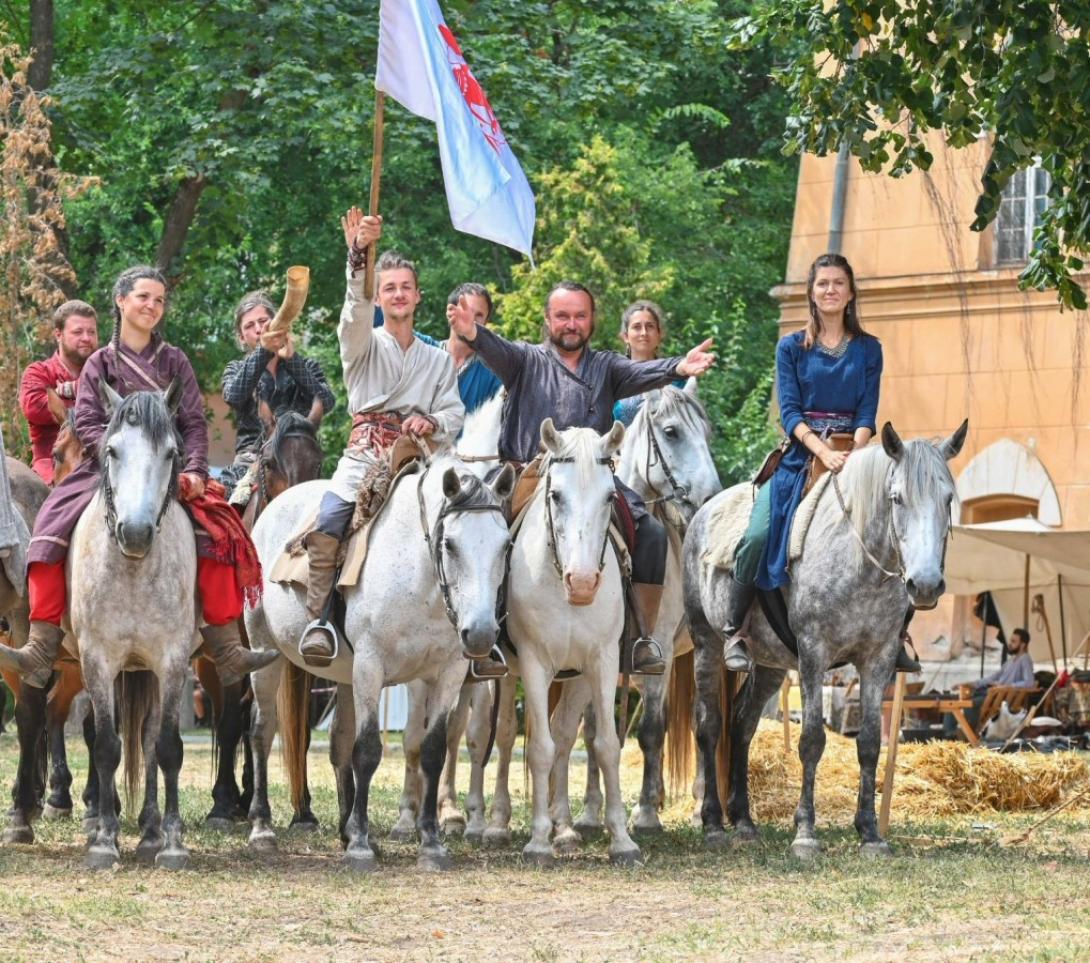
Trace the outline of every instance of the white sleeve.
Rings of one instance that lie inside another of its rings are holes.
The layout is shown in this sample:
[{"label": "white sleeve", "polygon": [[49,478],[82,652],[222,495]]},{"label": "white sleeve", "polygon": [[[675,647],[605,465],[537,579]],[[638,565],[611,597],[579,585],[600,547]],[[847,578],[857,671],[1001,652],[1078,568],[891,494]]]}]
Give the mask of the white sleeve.
[{"label": "white sleeve", "polygon": [[346,370],[353,364],[367,355],[371,345],[375,310],[374,302],[364,298],[363,292],[364,270],[353,272],[349,266],[346,270],[347,287],[338,327],[338,334],[342,366]]}]

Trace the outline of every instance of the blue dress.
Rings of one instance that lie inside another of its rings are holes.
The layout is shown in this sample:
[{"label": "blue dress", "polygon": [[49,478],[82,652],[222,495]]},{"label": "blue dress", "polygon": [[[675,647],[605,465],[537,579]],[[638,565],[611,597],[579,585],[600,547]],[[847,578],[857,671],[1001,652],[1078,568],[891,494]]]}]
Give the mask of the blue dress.
[{"label": "blue dress", "polygon": [[[839,359],[816,346],[809,350],[804,348],[802,331],[784,336],[778,343],[776,357],[777,392],[782,426],[788,438],[801,422],[810,422],[805,412],[845,413],[851,431],[865,426],[875,433],[882,363],[882,349],[878,339],[869,335],[854,338]],[[802,499],[810,453],[796,438],[769,483],[771,514],[769,532],[755,582],[762,590],[772,590],[790,582],[787,570],[790,530],[794,515]]]}]

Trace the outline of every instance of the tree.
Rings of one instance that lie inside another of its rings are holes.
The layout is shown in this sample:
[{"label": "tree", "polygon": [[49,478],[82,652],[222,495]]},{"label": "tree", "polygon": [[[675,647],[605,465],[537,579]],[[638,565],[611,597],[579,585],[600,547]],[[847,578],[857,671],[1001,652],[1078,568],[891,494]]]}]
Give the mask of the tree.
[{"label": "tree", "polygon": [[5,214],[0,224],[0,412],[4,412],[3,428],[7,452],[23,458],[28,451],[24,420],[14,416],[19,410],[17,397],[21,373],[47,336],[49,314],[66,299],[65,289],[75,283],[75,275],[58,242],[58,232],[64,228],[62,201],[78,192],[81,183],[53,167],[50,145],[51,125],[45,112],[50,100],[40,96],[27,81],[31,60],[14,45],[0,46],[0,143],[4,144],[0,160],[0,200]]},{"label": "tree", "polygon": [[757,0],[750,14],[734,21],[733,48],[770,44],[781,53],[782,63],[776,74],[791,96],[786,138],[789,150],[824,154],[845,145],[866,170],[899,176],[915,168],[926,170],[933,161],[925,142],[928,131],[939,131],[951,147],[965,147],[988,135],[993,149],[984,173],[972,228],[980,232],[997,216],[1002,189],[1014,174],[1038,161],[1050,177],[1049,202],[1035,234],[1035,248],[1022,275],[1023,286],[1055,287],[1061,304],[1085,310],[1087,297],[1071,274],[1084,268],[1078,253],[1090,250],[1090,109],[1085,98],[1090,82],[1090,7],[1077,0]]}]

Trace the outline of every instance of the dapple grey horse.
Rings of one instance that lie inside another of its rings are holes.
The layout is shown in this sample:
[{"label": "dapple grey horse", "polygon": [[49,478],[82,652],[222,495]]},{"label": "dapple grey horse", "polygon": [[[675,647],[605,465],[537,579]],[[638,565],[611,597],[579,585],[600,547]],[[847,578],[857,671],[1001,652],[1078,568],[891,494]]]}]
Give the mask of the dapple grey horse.
[{"label": "dapple grey horse", "polygon": [[[430,458],[424,471],[402,478],[373,522],[368,539],[368,554],[358,585],[344,588],[345,629],[352,650],[343,647],[329,667],[311,672],[339,683],[337,713],[331,734],[330,754],[336,773],[346,865],[362,872],[376,869],[376,854],[369,835],[368,798],[370,783],[380,761],[379,702],[383,686],[414,680],[426,681],[426,718],[405,733],[405,756],[418,759],[426,784],[418,827],[421,837],[418,865],[426,869],[447,868],[451,860],[437,833],[437,790],[445,752],[447,719],[456,704],[469,659],[487,657],[498,636],[497,597],[504,577],[510,541],[500,506],[513,485],[513,472],[506,468],[492,486],[485,485],[449,452],[438,452]],[[251,640],[278,647],[294,664],[302,665],[297,643],[308,620],[301,587],[272,582],[267,575],[303,519],[313,514],[328,483],[314,481],[292,488],[273,501],[254,527],[254,539],[267,574],[262,605],[247,613],[246,624]],[[256,763],[251,844],[268,848],[273,838],[267,794],[267,758],[276,722],[276,694],[281,669],[274,665],[253,675],[256,703],[251,729]]]},{"label": "dapple grey horse", "polygon": [[[179,713],[190,658],[199,643],[196,591],[196,547],[192,524],[174,495],[183,455],[173,418],[182,394],[177,380],[164,392],[135,392],[123,399],[102,381],[102,398],[110,420],[98,453],[102,468],[101,487],[74,529],[67,565],[70,632],[67,643],[77,645],[83,677],[94,710],[96,763],[100,782],[98,819],[87,850],[87,864],[93,868],[110,868],[118,862],[115,773],[121,757],[121,741],[115,727],[115,680],[126,670],[147,669],[157,678],[158,689],[148,693],[147,716],[141,720],[127,712],[127,749],[137,748],[142,734],[147,762],[145,802],[139,819],[142,832],[137,855],[170,869],[182,869],[188,858],[179,808],[178,781],[183,751],[179,730]],[[159,812],[155,765],[162,767],[165,789],[165,812]],[[130,750],[125,764],[131,787],[137,762]],[[146,673],[138,673],[128,687],[139,692],[148,679]]]},{"label": "dapple grey horse", "polygon": [[[749,621],[750,652],[756,664],[739,693],[729,728],[730,758],[728,814],[739,842],[757,838],[748,803],[748,751],[762,708],[780,686],[786,670],[798,668],[803,696],[803,729],[799,747],[803,775],[792,853],[803,858],[820,851],[815,832],[814,789],[816,770],[825,746],[821,687],[825,671],[836,663],[851,662],[859,671],[862,720],[857,739],[860,779],[855,825],[867,855],[885,855],[891,851],[879,833],[874,806],[876,768],[880,750],[882,694],[893,673],[906,607],[933,608],[944,590],[943,564],[956,490],[947,463],[960,452],[969,426],[966,421],[951,437],[937,444],[926,440],[903,442],[888,422],[881,431],[881,444],[853,452],[844,469],[822,493],[803,543],[801,557],[791,565],[791,583],[784,590],[789,621],[798,642],[797,660],[774,632],[756,603]],[[716,752],[723,725],[719,699],[723,643],[721,628],[726,625],[731,574],[703,562],[709,539],[709,522],[723,494],[705,505],[694,519],[684,542],[685,606],[696,651],[698,702],[696,716],[697,736],[704,769],[704,797],[701,812],[706,842],[716,846],[725,841],[716,769]]]}]

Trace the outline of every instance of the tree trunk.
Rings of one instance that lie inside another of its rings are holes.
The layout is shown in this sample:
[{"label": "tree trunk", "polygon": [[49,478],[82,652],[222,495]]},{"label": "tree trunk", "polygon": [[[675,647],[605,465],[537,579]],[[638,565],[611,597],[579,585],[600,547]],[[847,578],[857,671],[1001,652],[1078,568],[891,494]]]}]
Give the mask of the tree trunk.
[{"label": "tree trunk", "polygon": [[50,86],[54,55],[54,7],[53,0],[30,0],[30,39],[33,55],[33,60],[29,68],[27,78],[30,86],[40,92],[45,90]]},{"label": "tree trunk", "polygon": [[182,250],[189,229],[193,221],[200,196],[207,185],[207,179],[203,173],[199,173],[194,176],[185,179],[179,185],[167,216],[156,256],[156,266],[169,275],[171,265]]}]

